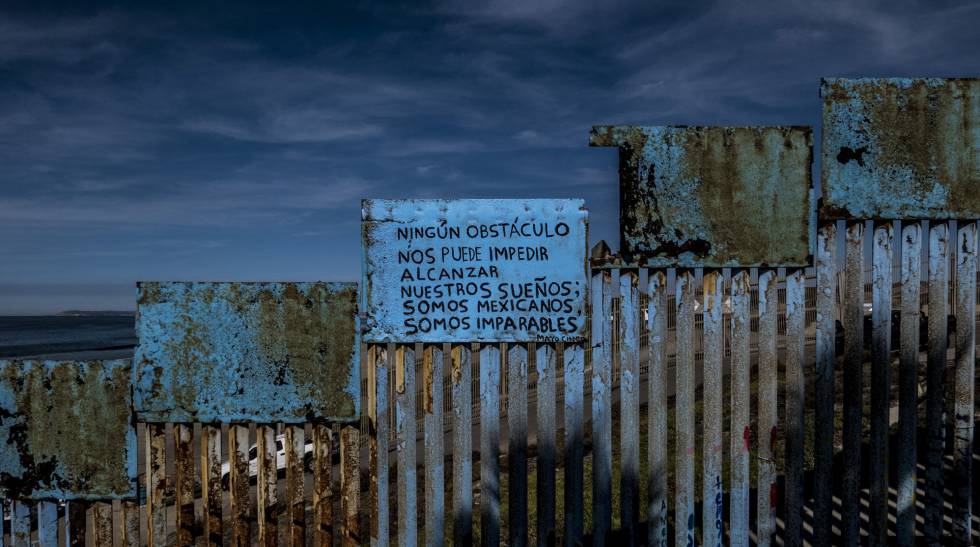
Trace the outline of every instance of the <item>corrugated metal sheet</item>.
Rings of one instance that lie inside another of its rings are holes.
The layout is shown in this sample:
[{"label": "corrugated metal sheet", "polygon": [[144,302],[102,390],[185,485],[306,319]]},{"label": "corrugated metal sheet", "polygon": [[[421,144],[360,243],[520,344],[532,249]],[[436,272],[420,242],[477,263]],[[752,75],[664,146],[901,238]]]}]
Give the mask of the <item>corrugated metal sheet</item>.
[{"label": "corrugated metal sheet", "polygon": [[626,261],[649,267],[806,266],[812,253],[811,218],[812,172],[812,135],[809,127],[671,127],[597,126],[592,129],[590,146],[618,146],[620,157],[620,199],[621,251]]},{"label": "corrugated metal sheet", "polygon": [[353,283],[218,283],[208,282],[168,283],[146,282],[139,284],[135,384],[135,407],[141,419],[151,422],[301,422],[315,419],[350,420],[359,416],[359,344],[357,314],[357,286]]},{"label": "corrugated metal sheet", "polygon": [[3,497],[77,499],[123,498],[135,496],[136,458],[135,426],[132,419],[131,364],[129,360],[95,361],[14,361],[0,361],[0,493]]},{"label": "corrugated metal sheet", "polygon": [[505,200],[477,199],[469,200],[366,200],[362,203],[363,279],[366,319],[365,339],[371,342],[404,341],[439,342],[504,341],[567,341],[581,339],[585,332],[586,254],[587,213],[582,200],[562,199]]},{"label": "corrugated metal sheet", "polygon": [[827,219],[846,218],[902,219],[980,218],[980,97],[980,79],[926,79],[824,79],[821,92],[824,101],[822,160],[823,197],[820,214]]}]

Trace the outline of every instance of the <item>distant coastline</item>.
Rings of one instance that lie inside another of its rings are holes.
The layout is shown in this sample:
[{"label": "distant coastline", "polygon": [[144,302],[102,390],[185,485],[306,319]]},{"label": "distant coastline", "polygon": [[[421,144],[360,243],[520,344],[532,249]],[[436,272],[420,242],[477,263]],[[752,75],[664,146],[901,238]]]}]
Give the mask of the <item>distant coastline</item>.
[{"label": "distant coastline", "polygon": [[54,315],[61,317],[135,317],[135,311],[111,310],[63,310]]}]

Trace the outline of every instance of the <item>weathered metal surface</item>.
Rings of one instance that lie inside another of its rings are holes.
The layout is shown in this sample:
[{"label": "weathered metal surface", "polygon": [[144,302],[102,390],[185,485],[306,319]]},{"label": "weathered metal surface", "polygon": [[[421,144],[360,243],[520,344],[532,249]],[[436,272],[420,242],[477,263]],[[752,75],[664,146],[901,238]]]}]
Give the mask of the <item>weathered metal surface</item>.
[{"label": "weathered metal surface", "polygon": [[786,274],[786,360],[785,364],[786,378],[786,437],[785,466],[786,472],[785,485],[785,545],[789,547],[803,547],[804,480],[805,388],[806,383],[804,374],[806,337],[805,332],[805,318],[804,269],[797,269]]},{"label": "weathered metal surface", "polygon": [[696,387],[694,348],[695,316],[695,278],[691,270],[677,271],[675,286],[676,324],[676,397],[675,424],[676,428],[675,479],[675,545],[695,545],[695,478],[694,474],[695,442],[695,391]]},{"label": "weathered metal surface", "polygon": [[145,428],[145,461],[144,478],[146,482],[146,507],[145,512],[147,536],[147,543],[149,547],[168,545],[167,530],[166,505],[165,493],[167,489],[166,464],[165,426],[161,424],[147,424]]},{"label": "weathered metal surface", "polygon": [[775,542],[774,537],[777,529],[776,514],[778,491],[776,468],[777,405],[778,383],[777,348],[777,325],[778,305],[777,270],[768,269],[760,272],[758,282],[759,346],[759,368],[757,458],[758,462],[757,493],[757,544],[761,547],[767,547]]},{"label": "weathered metal surface", "polygon": [[613,271],[594,271],[591,280],[592,327],[591,331],[592,359],[592,410],[591,414],[593,457],[593,545],[605,545],[606,537],[611,530],[612,506],[612,413],[611,397],[612,385],[613,335],[612,329]]},{"label": "weathered metal surface", "polygon": [[351,426],[346,426],[341,429],[340,439],[341,472],[340,483],[342,516],[341,531],[342,547],[355,547],[361,545],[361,535],[358,517],[359,513],[360,472],[359,461],[360,456],[359,435],[359,430]]},{"label": "weathered metal surface", "polygon": [[619,279],[619,314],[618,351],[619,355],[620,451],[620,540],[632,545],[637,544],[640,522],[639,503],[640,487],[640,321],[639,276],[637,271],[623,270]]},{"label": "weathered metal surface", "polygon": [[507,455],[508,481],[511,486],[508,490],[508,546],[523,547],[527,545],[528,525],[528,495],[527,491],[528,473],[527,467],[528,431],[528,348],[527,344],[509,344],[507,354],[507,399],[508,448]]},{"label": "weathered metal surface", "polygon": [[854,545],[860,543],[861,473],[863,395],[864,283],[863,222],[849,222],[846,227],[845,248],[845,287],[842,299],[844,338],[843,373],[843,429],[842,528],[843,544]]},{"label": "weathered metal surface", "polygon": [[357,331],[357,286],[353,283],[170,283],[144,282],[139,284],[135,386],[136,409],[141,420],[159,422],[302,422],[315,419],[352,420],[359,415],[359,347]]},{"label": "weathered metal surface", "polygon": [[875,223],[872,244],[872,320],[870,417],[869,490],[870,496],[869,533],[870,545],[883,547],[888,541],[888,447],[891,377],[892,245],[892,222]]},{"label": "weathered metal surface", "polygon": [[901,298],[899,392],[899,408],[896,501],[896,543],[904,547],[912,547],[915,543],[917,467],[918,389],[920,324],[920,298],[922,247],[922,225],[914,221],[903,223],[901,237],[901,260],[900,264]]},{"label": "weathered metal surface", "polygon": [[207,545],[219,546],[223,544],[222,517],[222,499],[221,482],[222,470],[221,447],[221,425],[213,424],[202,426],[200,450],[200,473],[202,497],[202,509],[203,537]]},{"label": "weathered metal surface", "polygon": [[234,425],[229,427],[228,434],[229,482],[229,507],[228,524],[231,530],[230,544],[234,547],[246,547],[251,545],[250,520],[250,504],[249,485],[250,479],[249,446],[249,430],[248,426]]},{"label": "weathered metal surface", "polygon": [[444,414],[443,407],[444,364],[446,356],[440,344],[425,345],[423,352],[423,385],[425,492],[425,539],[428,544],[441,545],[445,543],[445,476],[444,453]]},{"label": "weathered metal surface", "polygon": [[833,470],[835,418],[835,368],[836,346],[836,316],[834,312],[837,282],[837,271],[834,259],[838,241],[836,223],[830,222],[820,226],[818,231],[815,260],[816,288],[816,323],[815,350],[816,378],[814,384],[814,512],[814,545],[825,546],[833,544],[832,531],[832,491],[836,475]]},{"label": "weathered metal surface", "polygon": [[[112,520],[112,508],[111,504],[103,502],[94,502],[91,509],[93,527],[92,536],[93,544],[97,547],[113,547]],[[28,519],[27,540],[25,547],[30,546],[30,523]]]},{"label": "weathered metal surface", "polygon": [[417,490],[416,425],[415,353],[412,345],[398,344],[395,355],[395,431],[397,474],[398,527],[397,531],[398,545],[416,545],[418,535]]},{"label": "weathered metal surface", "polygon": [[925,480],[924,499],[923,533],[925,544],[938,545],[943,541],[944,513],[944,466],[946,439],[945,412],[946,405],[945,392],[945,381],[948,349],[949,279],[950,247],[949,243],[950,227],[946,222],[930,223],[928,305],[928,350],[926,380],[926,430],[927,438],[924,471]]},{"label": "weathered metal surface", "polygon": [[587,213],[581,200],[364,200],[362,212],[364,310],[366,314],[366,341],[410,341],[433,342],[568,341],[581,339],[585,335],[586,251]]},{"label": "weathered metal surface", "polygon": [[584,525],[583,517],[584,507],[583,501],[584,483],[583,467],[584,455],[584,361],[585,353],[583,345],[579,344],[566,344],[563,350],[564,368],[564,448],[565,456],[564,465],[565,479],[564,502],[564,544],[570,547],[581,544]]},{"label": "weathered metal surface", "polygon": [[285,511],[287,523],[287,533],[286,544],[293,547],[304,547],[306,534],[304,461],[305,455],[305,432],[303,426],[292,425],[285,427],[283,442],[286,471],[286,478]]},{"label": "weathered metal surface", "polygon": [[500,445],[500,411],[501,351],[498,345],[489,344],[481,346],[479,357],[480,361],[481,429],[480,453],[481,499],[481,544],[485,547],[494,547],[500,545],[500,472],[499,467]]},{"label": "weathered metal surface", "polygon": [[312,433],[313,439],[313,481],[312,504],[313,518],[312,522],[313,534],[312,538],[314,545],[321,545],[332,546],[334,537],[333,528],[333,491],[332,468],[332,431],[326,424],[314,424]]},{"label": "weathered metal surface", "polygon": [[647,510],[648,526],[647,545],[666,547],[668,542],[668,449],[667,426],[668,422],[667,371],[667,305],[667,279],[664,271],[650,271],[648,275],[648,300],[647,317],[649,364],[648,381],[648,506]]},{"label": "weathered metal surface", "polygon": [[370,395],[368,404],[369,410],[371,433],[369,437],[371,478],[371,499],[369,507],[371,512],[371,525],[370,542],[372,546],[387,545],[389,540],[389,455],[390,431],[388,375],[389,365],[389,352],[384,344],[370,345],[368,359]]},{"label": "weathered metal surface", "polygon": [[536,527],[537,545],[546,547],[557,543],[556,518],[557,425],[556,420],[557,353],[555,345],[542,343],[537,345],[535,358],[537,423],[536,435],[537,441],[537,486]]},{"label": "weathered metal surface", "polygon": [[132,415],[132,398],[130,390],[132,368],[129,360],[97,361],[15,361],[0,361],[0,495],[13,498],[102,499],[135,496],[136,460],[136,438]]},{"label": "weathered metal surface", "polygon": [[721,547],[724,534],[724,496],[722,475],[723,437],[723,415],[722,406],[724,337],[723,322],[724,279],[721,271],[714,270],[703,273],[703,391],[702,422],[703,426],[702,449],[702,531],[703,545]]},{"label": "weathered metal surface", "polygon": [[916,219],[980,218],[980,104],[980,79],[941,79],[882,78],[878,79],[824,79],[820,91],[824,100],[822,162],[823,199],[820,214],[826,218]]},{"label": "weathered metal surface", "polygon": [[472,511],[473,507],[472,477],[472,350],[469,344],[452,345],[451,352],[451,378],[453,483],[452,506],[454,545],[469,545],[473,543]]},{"label": "weathered metal surface", "polygon": [[[620,162],[620,198],[621,252],[639,265],[656,266],[710,267],[779,265],[805,266],[809,263],[812,180],[812,136],[810,127],[669,127],[597,126],[592,129],[590,146],[619,146]],[[738,211],[738,222],[732,222],[733,211]]]},{"label": "weathered metal surface", "polygon": [[750,531],[750,453],[751,431],[750,405],[751,397],[751,356],[750,352],[751,332],[751,276],[748,270],[743,269],[735,272],[732,277],[731,288],[730,348],[731,354],[731,403],[730,452],[731,461],[730,484],[730,538],[732,547],[748,547]]},{"label": "weathered metal surface", "polygon": [[193,545],[200,532],[194,509],[195,487],[192,437],[193,433],[191,424],[175,424],[173,429],[174,443],[175,491],[176,519],[176,539],[177,545]]},{"label": "weathered metal surface", "polygon": [[37,531],[38,545],[41,547],[54,547],[58,545],[58,504],[55,502],[40,502],[37,506]]},{"label": "weathered metal surface", "polygon": [[956,289],[955,293],[956,339],[956,360],[952,425],[953,437],[953,469],[952,482],[953,486],[952,521],[953,543],[964,546],[973,544],[972,532],[973,478],[972,471],[974,452],[975,397],[976,317],[977,285],[977,222],[959,222],[956,244]]},{"label": "weathered metal surface", "polygon": [[30,547],[31,543],[31,514],[30,507],[25,501],[13,501],[10,522],[10,542],[13,547]]},{"label": "weathered metal surface", "polygon": [[267,425],[260,425],[256,428],[257,440],[257,515],[258,543],[263,546],[270,547],[279,545],[278,530],[278,518],[277,514],[279,506],[277,488],[277,454],[275,438],[276,432],[274,427]]}]

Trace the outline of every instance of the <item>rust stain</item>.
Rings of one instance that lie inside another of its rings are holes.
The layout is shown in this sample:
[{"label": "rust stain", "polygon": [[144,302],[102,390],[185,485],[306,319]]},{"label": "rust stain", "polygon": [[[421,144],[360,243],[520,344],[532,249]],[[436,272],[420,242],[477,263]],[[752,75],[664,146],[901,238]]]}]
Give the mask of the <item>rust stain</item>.
[{"label": "rust stain", "polygon": [[810,233],[812,181],[812,130],[808,127],[679,127],[598,126],[593,128],[590,145],[619,147],[621,246],[625,262],[648,266],[806,266],[811,252]]}]

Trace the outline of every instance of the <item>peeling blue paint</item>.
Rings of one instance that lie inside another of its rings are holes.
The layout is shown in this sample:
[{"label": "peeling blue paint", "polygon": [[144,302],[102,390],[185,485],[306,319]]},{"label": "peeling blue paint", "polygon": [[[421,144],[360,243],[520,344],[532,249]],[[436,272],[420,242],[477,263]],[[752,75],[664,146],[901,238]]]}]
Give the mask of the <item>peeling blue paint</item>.
[{"label": "peeling blue paint", "polygon": [[353,420],[359,416],[360,393],[357,288],[355,283],[148,283],[140,283],[136,334],[139,338],[134,375],[136,409],[140,419],[151,422],[302,422],[312,420]]},{"label": "peeling blue paint", "polygon": [[131,364],[130,360],[92,361],[13,361],[0,361],[0,496],[7,498],[54,499],[120,499],[134,497],[137,459],[135,427],[132,417]]},{"label": "peeling blue paint", "polygon": [[867,78],[863,79],[826,79],[822,80],[823,114],[822,175],[823,197],[820,213],[822,218],[916,219],[980,218],[980,103],[980,79],[906,78]]}]

